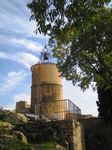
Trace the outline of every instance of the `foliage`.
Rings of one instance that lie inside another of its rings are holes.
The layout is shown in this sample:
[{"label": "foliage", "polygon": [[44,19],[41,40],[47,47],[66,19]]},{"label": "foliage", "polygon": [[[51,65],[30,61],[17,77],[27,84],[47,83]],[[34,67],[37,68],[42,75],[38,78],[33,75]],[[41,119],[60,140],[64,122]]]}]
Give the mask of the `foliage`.
[{"label": "foliage", "polygon": [[99,102],[98,100],[97,103],[99,113],[99,117],[103,118],[105,120],[111,121],[112,123],[112,89],[105,89],[105,87],[101,87],[99,85],[97,89],[98,95]]},{"label": "foliage", "polygon": [[85,143],[86,150],[111,150],[112,146],[112,123],[110,123],[101,119],[86,119],[88,120],[83,120],[84,129]]},{"label": "foliage", "polygon": [[78,84],[83,90],[89,87],[90,83],[98,83],[102,86],[106,85],[106,87],[112,87],[111,80],[112,82],[112,66],[111,68],[112,62],[112,44],[111,46],[112,40],[111,36],[112,34],[112,12],[111,8],[107,8],[106,5],[111,0],[98,0],[92,1],[84,0],[86,1],[74,0],[54,0],[56,1],[48,0],[32,0],[32,2],[27,5],[31,12],[31,20],[36,20],[37,26],[36,33],[40,32],[46,34],[50,37],[49,43],[52,47],[54,56],[57,57],[58,65],[59,69],[64,77],[69,80],[72,80],[74,84]]}]

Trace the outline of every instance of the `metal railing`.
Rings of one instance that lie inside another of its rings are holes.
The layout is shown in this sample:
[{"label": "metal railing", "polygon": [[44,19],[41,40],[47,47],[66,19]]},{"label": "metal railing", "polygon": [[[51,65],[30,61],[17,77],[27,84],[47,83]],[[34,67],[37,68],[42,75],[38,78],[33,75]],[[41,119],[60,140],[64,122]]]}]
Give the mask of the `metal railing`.
[{"label": "metal railing", "polygon": [[77,106],[71,101],[67,99],[63,99],[65,100],[58,100],[43,102],[39,102],[35,104],[35,114],[37,115],[39,114],[44,116],[52,120],[66,120],[77,119],[77,116],[81,114],[81,109]]}]

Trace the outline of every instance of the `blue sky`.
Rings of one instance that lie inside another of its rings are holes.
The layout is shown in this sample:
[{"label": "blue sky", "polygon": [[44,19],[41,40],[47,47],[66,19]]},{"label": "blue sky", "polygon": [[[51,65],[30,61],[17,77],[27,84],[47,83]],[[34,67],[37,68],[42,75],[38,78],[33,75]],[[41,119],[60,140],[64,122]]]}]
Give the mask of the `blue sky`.
[{"label": "blue sky", "polygon": [[[29,21],[30,15],[30,11],[27,9],[26,4],[30,0],[1,0],[0,3],[0,106],[2,106],[7,109],[14,109],[16,101],[22,100],[26,100],[30,103],[31,83],[31,76],[30,67],[37,62],[38,62],[40,53],[46,43],[46,38],[42,35],[35,35],[34,31],[35,29],[35,22],[31,21]],[[63,79],[63,84],[64,98],[66,98],[72,100],[75,104],[79,106],[84,114],[90,114],[97,115],[97,109],[96,105],[97,97],[97,93],[92,91],[93,90],[89,89],[84,92],[81,91],[79,87],[73,86],[71,82],[68,82]]]}]

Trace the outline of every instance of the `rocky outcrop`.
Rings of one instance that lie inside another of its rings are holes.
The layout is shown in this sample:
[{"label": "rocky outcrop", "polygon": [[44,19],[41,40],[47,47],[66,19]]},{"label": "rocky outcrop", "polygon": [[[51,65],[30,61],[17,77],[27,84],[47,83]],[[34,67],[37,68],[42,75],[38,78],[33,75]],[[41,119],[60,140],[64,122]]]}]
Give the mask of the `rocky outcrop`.
[{"label": "rocky outcrop", "polygon": [[0,149],[3,150],[9,150],[10,149],[11,150],[9,146],[8,145],[15,143],[27,144],[27,139],[22,132],[18,131],[15,131],[14,129],[14,125],[11,124],[11,123],[3,121],[0,121]]},{"label": "rocky outcrop", "polygon": [[8,110],[6,110],[0,109],[0,120],[6,121],[14,124],[19,123],[24,123],[28,122],[27,117],[26,119],[25,115],[21,114],[19,114],[12,112]]},{"label": "rocky outcrop", "polygon": [[40,144],[35,143],[35,144],[28,143],[27,140],[26,136],[20,131],[18,129],[16,126],[17,125],[12,125],[11,123],[3,121],[0,121],[0,150],[64,150],[66,149],[62,146],[54,142],[48,141],[44,141],[44,144],[42,140]]},{"label": "rocky outcrop", "polygon": [[36,143],[40,144],[42,142],[51,141],[60,145],[65,149],[68,150],[84,150],[84,141],[82,133],[83,128],[82,128],[81,124],[73,120],[60,120],[62,121],[57,121],[43,122],[39,121],[35,123],[32,123],[20,125],[18,124],[17,128],[24,133],[27,138],[29,143]]},{"label": "rocky outcrop", "polygon": [[[32,145],[38,144],[37,148],[38,147],[42,144],[51,142],[52,143],[49,147],[50,150],[84,150],[84,141],[82,131],[83,129],[80,123],[75,121],[76,120],[60,120],[50,121],[46,122],[42,120],[41,121],[26,123],[23,118],[21,120],[16,113],[13,113],[9,111],[0,110],[0,116],[3,121],[9,121],[7,122],[1,122],[1,126],[0,131],[1,138],[0,143],[6,143],[5,140],[10,143],[10,142],[14,142],[14,143],[18,142],[22,144],[26,144],[27,146],[27,141]],[[42,149],[42,146],[41,148],[42,150],[45,150],[45,147]],[[7,125],[2,125],[5,124]]]}]

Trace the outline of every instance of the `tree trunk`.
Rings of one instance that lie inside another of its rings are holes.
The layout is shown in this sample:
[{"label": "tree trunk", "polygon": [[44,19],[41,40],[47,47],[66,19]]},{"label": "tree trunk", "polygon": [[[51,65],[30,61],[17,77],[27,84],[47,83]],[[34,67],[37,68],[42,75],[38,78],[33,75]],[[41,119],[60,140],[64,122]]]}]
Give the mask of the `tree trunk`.
[{"label": "tree trunk", "polygon": [[112,121],[112,89],[107,89],[104,87],[102,87],[98,86],[97,88],[98,98],[97,105],[98,107],[99,117],[105,120]]}]

